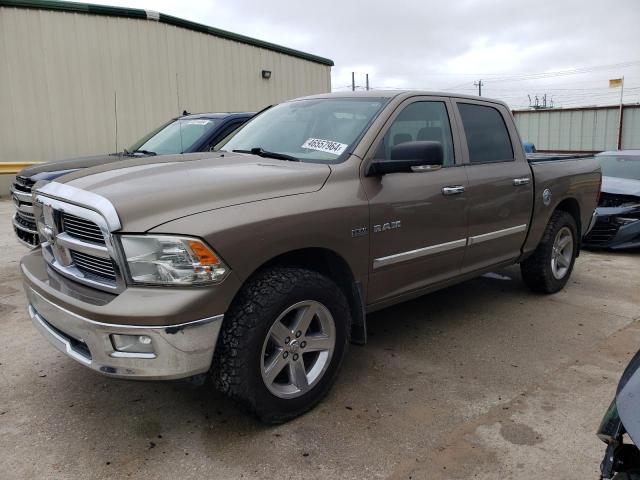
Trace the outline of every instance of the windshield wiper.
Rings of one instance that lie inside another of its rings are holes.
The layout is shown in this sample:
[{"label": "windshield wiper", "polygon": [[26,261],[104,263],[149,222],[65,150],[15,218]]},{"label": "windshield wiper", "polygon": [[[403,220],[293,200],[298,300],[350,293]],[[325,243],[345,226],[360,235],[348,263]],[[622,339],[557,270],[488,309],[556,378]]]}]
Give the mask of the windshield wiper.
[{"label": "windshield wiper", "polygon": [[289,155],[281,153],[275,152],[266,151],[261,147],[255,147],[248,150],[243,150],[237,149],[232,151],[236,153],[247,153],[257,155],[264,158],[270,158],[284,160],[299,162],[300,160],[299,158]]},{"label": "windshield wiper", "polygon": [[156,152],[147,150],[136,150],[132,152],[129,152],[133,154],[136,153],[142,153],[146,155],[152,156],[156,156],[157,154]]}]

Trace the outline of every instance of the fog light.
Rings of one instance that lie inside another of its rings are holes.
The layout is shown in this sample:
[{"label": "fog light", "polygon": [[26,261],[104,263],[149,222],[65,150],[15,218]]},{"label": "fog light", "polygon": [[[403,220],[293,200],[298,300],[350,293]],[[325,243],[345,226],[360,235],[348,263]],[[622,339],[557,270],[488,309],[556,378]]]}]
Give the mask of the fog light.
[{"label": "fog light", "polygon": [[110,336],[114,349],[121,352],[134,353],[154,353],[153,343],[151,337],[144,335],[134,335],[112,334]]}]

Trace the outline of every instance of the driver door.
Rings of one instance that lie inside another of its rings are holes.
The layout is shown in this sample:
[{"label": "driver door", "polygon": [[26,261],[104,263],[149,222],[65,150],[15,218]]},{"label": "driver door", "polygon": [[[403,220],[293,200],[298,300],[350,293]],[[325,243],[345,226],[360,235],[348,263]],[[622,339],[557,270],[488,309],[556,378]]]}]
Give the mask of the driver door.
[{"label": "driver door", "polygon": [[389,159],[392,147],[403,142],[428,140],[442,142],[444,154],[443,166],[362,178],[370,207],[370,276],[367,303],[382,302],[439,283],[459,274],[466,246],[467,228],[467,178],[463,165],[459,140],[452,125],[452,105],[446,97],[414,97],[402,103],[386,124],[370,151],[376,151],[365,161],[365,165],[378,159]]}]

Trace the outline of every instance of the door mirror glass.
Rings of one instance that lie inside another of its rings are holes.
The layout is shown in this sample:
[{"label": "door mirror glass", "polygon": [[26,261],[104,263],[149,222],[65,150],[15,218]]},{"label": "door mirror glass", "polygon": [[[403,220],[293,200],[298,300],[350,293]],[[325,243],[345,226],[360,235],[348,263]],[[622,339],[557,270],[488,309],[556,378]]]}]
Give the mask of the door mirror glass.
[{"label": "door mirror glass", "polygon": [[435,141],[410,141],[394,145],[390,152],[390,159],[385,159],[377,160],[371,163],[366,176],[382,175],[390,173],[405,172],[413,172],[412,167],[427,166],[443,166],[444,154],[442,143]]}]

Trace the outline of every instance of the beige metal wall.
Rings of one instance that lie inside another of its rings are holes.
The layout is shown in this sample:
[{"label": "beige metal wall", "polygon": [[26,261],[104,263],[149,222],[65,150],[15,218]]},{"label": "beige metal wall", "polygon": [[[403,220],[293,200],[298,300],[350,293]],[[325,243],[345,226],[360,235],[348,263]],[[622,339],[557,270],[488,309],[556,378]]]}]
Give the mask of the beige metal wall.
[{"label": "beige metal wall", "polygon": [[[536,111],[514,111],[515,120],[522,140],[533,142],[538,150],[583,151],[594,151],[613,150],[617,149],[617,140],[619,120],[619,107],[593,108],[544,110]],[[640,106],[625,106],[623,115],[622,144],[622,149],[640,149]]]},{"label": "beige metal wall", "polygon": [[[153,128],[182,112],[258,110],[269,104],[304,95],[330,91],[330,67],[325,65],[245,44],[153,21],[52,11],[0,7],[0,161],[40,161],[114,151],[116,147],[116,110],[118,130],[117,148],[126,147]],[[261,77],[262,69],[272,70],[272,78],[268,81]]]}]

